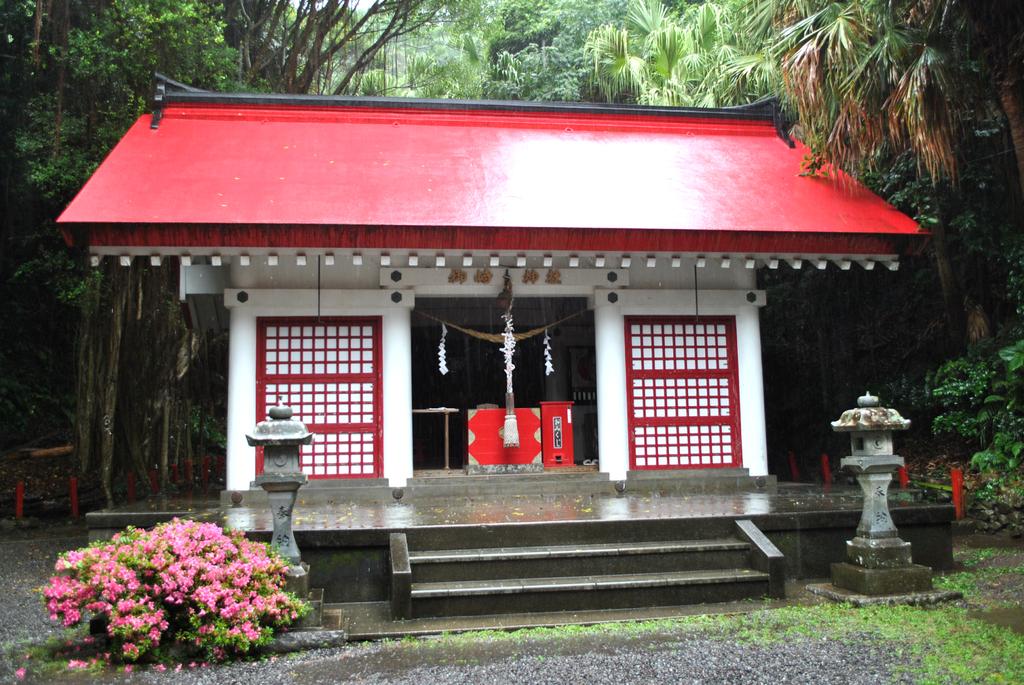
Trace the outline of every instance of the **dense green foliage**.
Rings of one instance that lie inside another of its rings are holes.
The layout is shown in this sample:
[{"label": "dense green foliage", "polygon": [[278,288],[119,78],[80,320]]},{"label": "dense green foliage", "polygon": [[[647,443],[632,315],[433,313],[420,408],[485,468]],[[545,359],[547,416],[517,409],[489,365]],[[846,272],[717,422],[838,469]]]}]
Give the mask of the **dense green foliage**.
[{"label": "dense green foliage", "polygon": [[[1024,10],[1012,0],[993,0],[984,12],[963,0],[705,0],[378,0],[372,3],[310,2],[219,3],[212,0],[69,0],[49,4],[15,0],[0,7],[0,35],[5,41],[4,69],[0,70],[0,290],[11,325],[0,326],[0,410],[6,416],[0,441],[3,446],[70,429],[89,397],[119,408],[118,463],[152,463],[158,442],[142,429],[168,409],[149,399],[157,386],[173,385],[172,412],[187,441],[216,440],[222,342],[185,332],[170,292],[160,296],[169,268],[138,267],[117,283],[114,271],[85,269],[80,252],[65,248],[53,220],[120,136],[148,107],[154,69],[199,87],[399,96],[604,101],[703,106],[739,104],[778,94],[793,120],[793,133],[811,147],[806,173],[832,175],[837,167],[858,177],[933,232],[925,254],[905,258],[898,273],[777,270],[760,275],[770,300],[762,318],[770,444],[774,454],[840,449],[826,423],[869,387],[915,419],[916,439],[938,438],[929,448],[954,452],[962,439],[978,468],[1019,476],[1024,433],[1021,402],[1024,272],[1022,201]],[[125,336],[121,372],[158,365],[160,359],[184,358],[195,372],[174,378],[173,367],[152,373],[153,385],[119,383],[121,397],[104,396],[103,332],[115,323]],[[78,439],[102,445],[101,411],[93,406]],[[114,316],[135,306],[151,319]]]},{"label": "dense green foliage", "polygon": [[979,470],[1012,473],[1019,473],[1024,456],[1024,339],[1018,339],[1014,344],[996,349],[990,344],[978,345],[966,356],[952,360],[942,365],[935,374],[932,395],[944,409],[933,421],[934,430],[939,433],[954,433],[976,445],[979,449],[973,454],[972,463]]},{"label": "dense green foliage", "polygon": [[588,36],[585,49],[592,62],[595,79],[603,96],[610,101],[634,101],[642,104],[713,107],[748,103],[780,92],[781,80],[777,66],[766,53],[769,42],[745,29],[745,4],[736,0],[721,0],[691,5],[678,15],[672,14],[660,0],[631,0],[626,17],[626,27],[606,23]]}]

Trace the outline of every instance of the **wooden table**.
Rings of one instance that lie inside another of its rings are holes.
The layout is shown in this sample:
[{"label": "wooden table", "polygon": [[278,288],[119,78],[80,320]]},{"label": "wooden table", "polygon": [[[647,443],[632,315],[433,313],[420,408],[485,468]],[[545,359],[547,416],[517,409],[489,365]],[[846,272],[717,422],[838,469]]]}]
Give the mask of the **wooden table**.
[{"label": "wooden table", "polygon": [[444,416],[444,456],[445,462],[444,467],[446,471],[450,471],[449,458],[449,415],[458,413],[459,409],[444,407],[432,407],[434,408],[415,409],[411,410],[413,414],[440,414]]}]

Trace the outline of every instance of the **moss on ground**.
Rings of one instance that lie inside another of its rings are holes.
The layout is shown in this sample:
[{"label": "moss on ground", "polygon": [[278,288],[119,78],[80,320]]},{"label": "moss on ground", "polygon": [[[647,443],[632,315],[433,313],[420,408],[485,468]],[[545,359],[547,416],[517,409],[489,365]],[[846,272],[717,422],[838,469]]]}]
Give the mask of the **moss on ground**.
[{"label": "moss on ground", "polygon": [[1016,549],[977,548],[957,551],[955,555],[956,562],[965,570],[935,577],[936,588],[960,591],[970,605],[988,608],[1024,606],[1024,551]]},{"label": "moss on ground", "polygon": [[869,640],[887,644],[890,650],[906,658],[900,660],[913,664],[899,672],[920,683],[935,684],[955,682],[993,684],[1024,683],[1024,636],[970,615],[973,607],[1022,606],[1024,593],[1006,592],[1006,583],[1024,588],[1024,559],[1020,550],[972,549],[957,553],[957,561],[965,570],[936,578],[936,587],[964,592],[965,603],[929,608],[884,606],[861,608],[832,604],[765,609],[741,614],[701,615],[672,619],[579,626],[575,625],[512,631],[485,631],[445,635],[431,640],[404,640],[397,648],[423,650],[469,647],[485,642],[505,641],[524,642],[560,641],[592,636],[642,637],[663,634],[670,638],[693,637],[730,640],[766,646],[797,639]]}]

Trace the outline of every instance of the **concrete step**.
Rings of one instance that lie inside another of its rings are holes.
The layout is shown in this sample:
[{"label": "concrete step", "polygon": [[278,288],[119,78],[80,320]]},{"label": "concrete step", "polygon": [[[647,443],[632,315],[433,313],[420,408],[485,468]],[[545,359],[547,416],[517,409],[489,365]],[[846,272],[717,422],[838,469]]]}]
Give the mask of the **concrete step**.
[{"label": "concrete step", "polygon": [[445,475],[441,474],[423,475],[416,474],[407,481],[407,488],[419,485],[430,486],[445,483],[465,483],[475,485],[488,483],[509,484],[547,482],[570,482],[574,481],[589,482],[609,482],[609,474],[594,470],[587,471],[573,470],[561,470],[557,468],[553,468],[537,473],[483,474],[465,475],[459,469],[456,475]]},{"label": "concrete step", "polygon": [[614,495],[614,487],[606,474],[597,472],[589,473],[561,473],[546,471],[542,473],[530,474],[470,475],[451,477],[430,477],[409,479],[404,494],[410,499],[441,497],[504,497],[512,495],[577,494],[582,495],[601,494]]},{"label": "concrete step", "polygon": [[310,605],[311,611],[292,626],[292,630],[311,629],[320,629],[323,625],[323,606],[324,588],[313,588],[308,591],[307,601]]},{"label": "concrete step", "polygon": [[473,581],[413,583],[411,587],[412,618],[436,616],[464,616],[521,612],[605,609],[665,606],[731,601],[768,595],[769,574],[746,568],[628,574],[485,580]]},{"label": "concrete step", "polygon": [[735,526],[732,520],[723,516],[710,516],[697,518],[547,521],[533,522],[526,525],[508,522],[467,526],[441,526],[419,527],[409,539],[410,551],[533,546],[569,545],[617,544],[623,541],[644,542],[721,539],[733,536]]},{"label": "concrete step", "polygon": [[731,539],[703,540],[634,542],[441,550],[411,551],[409,556],[413,582],[435,582],[513,578],[627,574],[642,570],[646,572],[667,572],[683,570],[706,570],[747,566],[750,548],[749,543]]}]

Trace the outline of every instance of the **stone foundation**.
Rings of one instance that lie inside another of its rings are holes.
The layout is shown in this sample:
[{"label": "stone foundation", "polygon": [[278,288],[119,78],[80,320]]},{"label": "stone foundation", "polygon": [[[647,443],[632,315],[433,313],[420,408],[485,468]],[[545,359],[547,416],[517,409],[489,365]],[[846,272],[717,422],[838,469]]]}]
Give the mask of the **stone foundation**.
[{"label": "stone foundation", "polygon": [[914,564],[897,568],[867,568],[843,562],[831,564],[831,577],[835,586],[847,589],[855,593],[872,596],[902,594],[932,590],[932,572],[930,567]]}]

